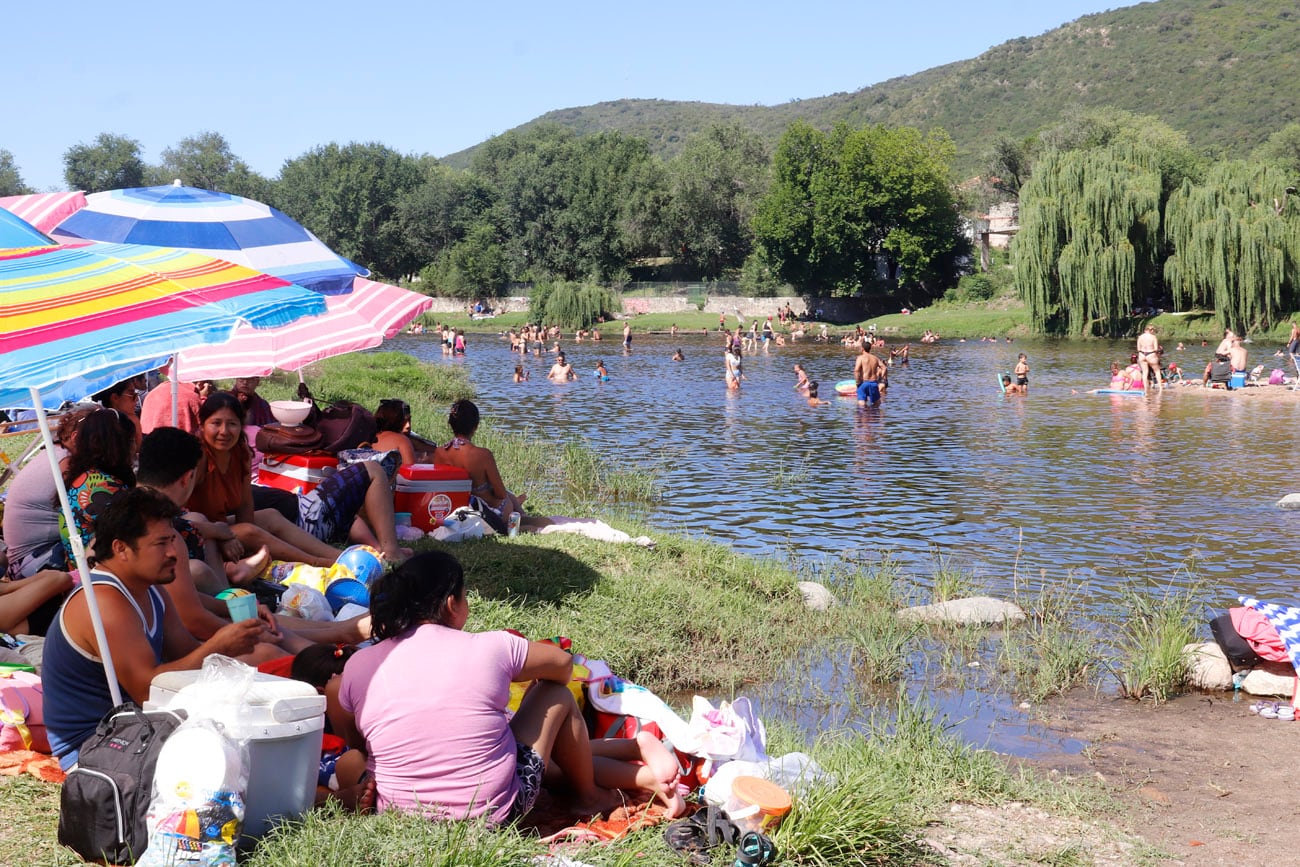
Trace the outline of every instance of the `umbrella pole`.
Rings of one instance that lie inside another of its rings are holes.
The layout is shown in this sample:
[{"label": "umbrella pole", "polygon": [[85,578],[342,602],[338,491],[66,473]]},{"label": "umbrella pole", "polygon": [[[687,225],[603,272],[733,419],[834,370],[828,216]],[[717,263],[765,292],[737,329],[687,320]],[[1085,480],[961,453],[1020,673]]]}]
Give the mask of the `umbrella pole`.
[{"label": "umbrella pole", "polygon": [[71,508],[67,490],[59,465],[47,416],[38,388],[31,388],[30,392],[36,411],[39,428],[54,478],[64,519],[69,531],[69,540],[86,598],[94,632],[104,667],[110,693],[114,706],[122,704],[122,698],[102,620],[84,548]]},{"label": "umbrella pole", "polygon": [[171,400],[171,427],[178,427],[179,380],[179,360],[177,356],[173,356],[170,372],[169,381]]}]

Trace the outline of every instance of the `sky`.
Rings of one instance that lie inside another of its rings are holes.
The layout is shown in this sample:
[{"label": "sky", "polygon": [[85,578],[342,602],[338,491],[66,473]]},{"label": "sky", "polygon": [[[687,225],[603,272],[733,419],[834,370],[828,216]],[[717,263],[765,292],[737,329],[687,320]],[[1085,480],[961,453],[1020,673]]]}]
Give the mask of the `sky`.
[{"label": "sky", "polygon": [[961,0],[801,0],[613,2],[490,2],[449,4],[432,0],[382,0],[366,3],[331,0],[225,0],[221,2],[64,0],[59,4],[5,3],[3,80],[9,108],[0,114],[0,148],[11,152],[26,184],[42,191],[64,188],[62,154],[106,131],[138,140],[146,162],[157,163],[162,150],[204,130],[220,132],[236,155],[267,177],[276,177],[283,163],[327,142],[379,142],[404,153],[446,156],[550,111],[628,97],[769,105],[848,91],[971,57],[1010,39],[1040,34],[1079,17],[1126,5],[1122,0],[1015,0],[987,5]]}]

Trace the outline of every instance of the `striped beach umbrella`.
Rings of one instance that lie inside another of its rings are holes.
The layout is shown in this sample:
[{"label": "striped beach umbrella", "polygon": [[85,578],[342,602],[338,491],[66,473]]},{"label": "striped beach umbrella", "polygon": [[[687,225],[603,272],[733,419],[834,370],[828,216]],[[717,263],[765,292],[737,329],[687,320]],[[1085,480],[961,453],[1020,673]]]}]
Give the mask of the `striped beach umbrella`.
[{"label": "striped beach umbrella", "polygon": [[402,288],[357,277],[351,294],[326,297],[327,312],[319,316],[263,331],[241,325],[229,341],[220,345],[194,347],[180,353],[179,372],[187,381],[269,375],[274,368],[297,370],[310,363],[332,356],[379,346],[384,340],[392,337],[416,317],[431,308],[432,298]]},{"label": "striped beach umbrella", "polygon": [[0,249],[23,247],[44,246],[53,246],[55,242],[27,222],[6,210],[0,208]]},{"label": "striped beach umbrella", "polygon": [[86,196],[82,191],[70,192],[40,193],[15,196],[0,197],[0,209],[5,209],[30,224],[41,232],[48,232],[73,213],[86,205]]},{"label": "striped beach umbrella", "polygon": [[326,310],[322,295],[242,266],[189,251],[124,244],[78,244],[0,249],[0,408],[32,407],[36,389],[46,407],[56,407],[65,400],[79,400],[113,383],[161,365],[167,357],[184,348],[227,340],[238,324],[272,328]]},{"label": "striped beach umbrella", "polygon": [[355,276],[369,276],[369,271],[337,255],[308,230],[275,208],[248,198],[184,186],[174,185],[108,191],[85,196],[85,206],[61,220],[50,232],[57,239],[77,239],[157,245],[187,249],[240,264],[324,294],[343,294],[350,291]]},{"label": "striped beach umbrella", "polygon": [[[240,322],[272,327],[324,310],[323,296],[251,269],[191,252],[132,245],[81,244],[0,249],[0,406],[34,406],[63,515],[68,527],[75,524],[45,411],[54,393],[81,397],[159,364],[163,358],[189,346],[224,340]],[[121,693],[80,535],[73,532],[69,540],[81,578],[112,701],[121,704]]]}]

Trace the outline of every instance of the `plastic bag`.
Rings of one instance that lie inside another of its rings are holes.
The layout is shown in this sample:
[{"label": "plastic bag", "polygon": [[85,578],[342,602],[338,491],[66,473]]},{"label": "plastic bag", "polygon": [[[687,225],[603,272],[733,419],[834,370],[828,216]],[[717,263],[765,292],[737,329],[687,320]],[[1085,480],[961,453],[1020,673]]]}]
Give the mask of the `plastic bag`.
[{"label": "plastic bag", "polygon": [[743,697],[729,703],[724,701],[716,708],[706,699],[695,695],[692,704],[692,714],[689,724],[695,754],[714,760],[766,761],[765,740],[765,729],[753,710],[750,701]]},{"label": "plastic bag", "polygon": [[429,535],[440,541],[455,542],[481,538],[485,535],[493,532],[486,522],[479,516],[473,513],[468,513],[463,517],[458,517],[454,513],[444,518],[442,524]]},{"label": "plastic bag", "polygon": [[329,621],[333,619],[333,611],[323,592],[305,584],[291,584],[280,600],[279,614],[309,620]]},{"label": "plastic bag", "polygon": [[153,795],[145,822],[150,836],[148,847],[137,863],[143,867],[172,867],[180,864],[213,867],[236,864],[236,846],[242,830],[249,773],[248,740],[231,736],[239,731],[245,700],[255,678],[254,668],[216,653],[206,659],[198,679],[178,692],[169,706],[185,708],[189,718],[168,737],[160,752],[154,774]]}]

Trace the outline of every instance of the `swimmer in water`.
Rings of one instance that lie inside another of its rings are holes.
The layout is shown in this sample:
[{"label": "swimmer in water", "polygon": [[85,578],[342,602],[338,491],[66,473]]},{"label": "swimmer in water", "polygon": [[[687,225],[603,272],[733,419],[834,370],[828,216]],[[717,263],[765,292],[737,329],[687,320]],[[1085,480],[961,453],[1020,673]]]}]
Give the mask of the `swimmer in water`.
[{"label": "swimmer in water", "polygon": [[598,361],[595,374],[599,380],[608,380],[608,373],[602,359]]},{"label": "swimmer in water", "polygon": [[807,390],[810,386],[810,382],[804,369],[800,363],[795,363],[794,368],[797,378],[793,388],[796,390]]},{"label": "swimmer in water", "polygon": [[807,390],[808,399],[807,404],[814,407],[818,406],[829,405],[830,401],[825,400],[818,398],[818,382],[812,381],[808,383]]},{"label": "swimmer in water", "polygon": [[1027,394],[1027,389],[1025,386],[1011,382],[1011,376],[1007,374],[1002,374],[1001,379],[1003,386],[1004,393],[1010,395],[1023,395]]},{"label": "swimmer in water", "polygon": [[684,361],[684,356],[681,349],[677,348],[674,353],[671,359],[672,361],[677,362]]},{"label": "swimmer in water", "polygon": [[522,364],[517,364],[513,376],[513,380],[515,383],[526,382],[528,379],[528,372],[524,370]]}]

